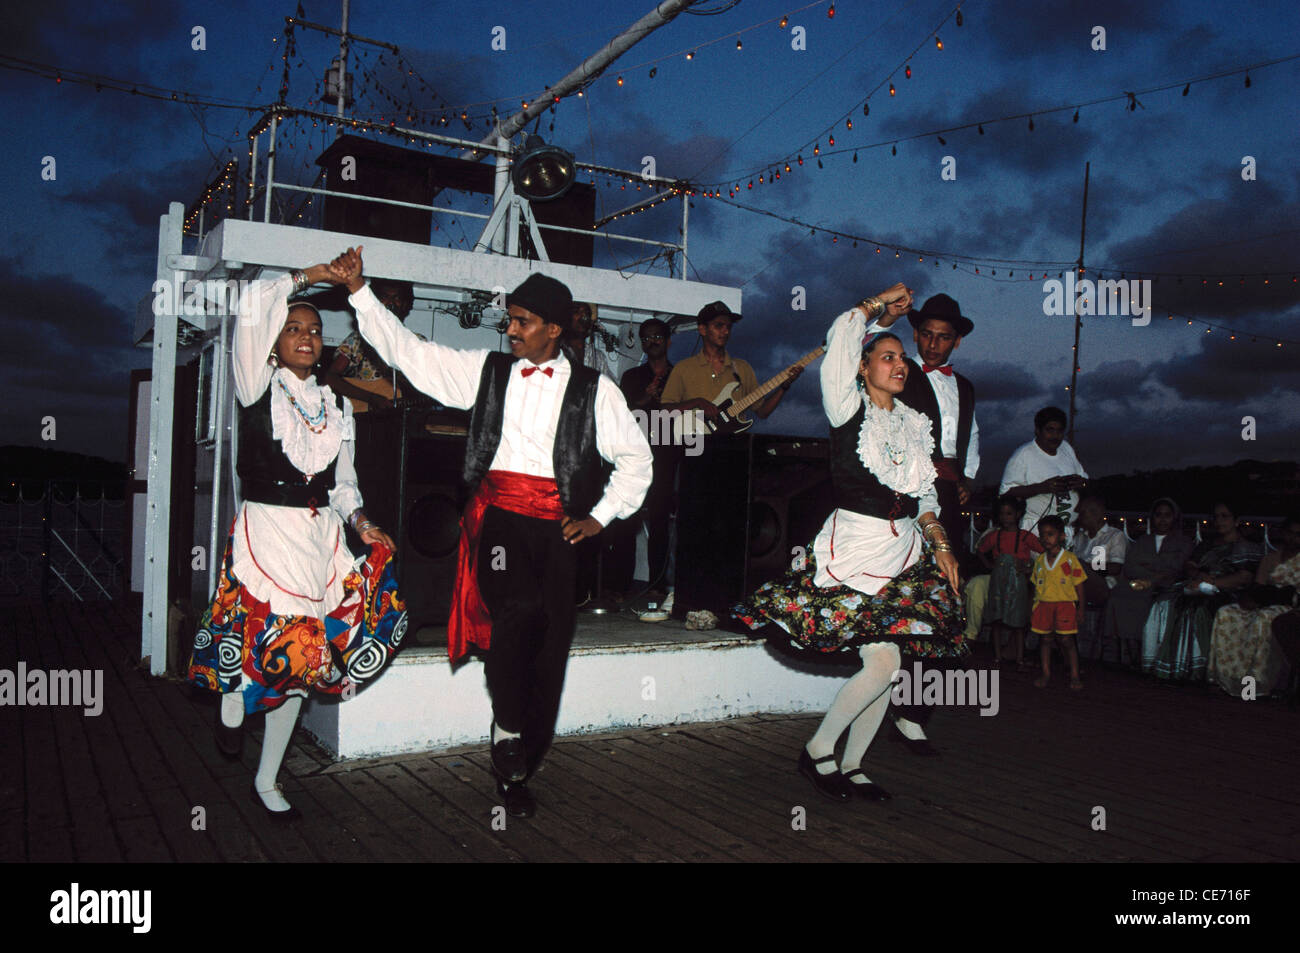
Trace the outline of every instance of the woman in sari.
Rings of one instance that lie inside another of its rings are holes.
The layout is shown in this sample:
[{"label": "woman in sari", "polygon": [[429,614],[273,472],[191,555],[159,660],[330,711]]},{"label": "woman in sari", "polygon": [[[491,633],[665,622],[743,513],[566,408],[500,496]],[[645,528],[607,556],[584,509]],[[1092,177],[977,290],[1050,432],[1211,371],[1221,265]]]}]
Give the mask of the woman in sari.
[{"label": "woman in sari", "polygon": [[1157,601],[1148,617],[1144,631],[1144,648],[1157,644],[1151,670],[1158,679],[1180,682],[1203,680],[1215,613],[1224,605],[1235,602],[1239,593],[1249,585],[1264,554],[1263,545],[1241,537],[1233,507],[1221,502],[1213,507],[1214,537],[1198,545],[1184,565],[1183,577],[1169,599]]},{"label": "woman in sari", "polygon": [[[1181,510],[1171,498],[1160,498],[1153,503],[1147,525],[1147,534],[1138,538],[1128,549],[1119,582],[1107,602],[1105,621],[1105,639],[1116,639],[1116,658],[1122,660],[1126,654],[1133,666],[1137,667],[1144,624],[1154,599],[1168,590],[1177,579],[1190,552],[1190,547],[1181,532]],[[1144,657],[1143,670],[1150,669]],[[1154,657],[1155,645],[1150,654]]]},{"label": "woman in sari", "polygon": [[1241,605],[1225,605],[1216,612],[1211,636],[1208,664],[1208,679],[1230,694],[1241,694],[1245,677],[1254,678],[1254,697],[1272,692],[1278,684],[1285,667],[1283,654],[1273,635],[1273,620],[1285,613],[1296,603],[1296,590],[1300,583],[1300,513],[1287,518],[1281,526],[1280,550],[1265,555],[1258,566],[1254,586],[1242,597]]}]

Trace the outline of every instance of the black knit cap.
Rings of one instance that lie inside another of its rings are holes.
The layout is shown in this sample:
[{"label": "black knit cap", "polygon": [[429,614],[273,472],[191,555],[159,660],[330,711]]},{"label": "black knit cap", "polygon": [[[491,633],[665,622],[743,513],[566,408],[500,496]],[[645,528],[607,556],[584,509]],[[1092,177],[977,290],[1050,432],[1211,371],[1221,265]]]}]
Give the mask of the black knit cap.
[{"label": "black knit cap", "polygon": [[571,292],[562,282],[541,274],[533,273],[507,296],[507,306],[518,306],[539,316],[546,322],[556,324],[566,330],[571,326],[573,303]]}]

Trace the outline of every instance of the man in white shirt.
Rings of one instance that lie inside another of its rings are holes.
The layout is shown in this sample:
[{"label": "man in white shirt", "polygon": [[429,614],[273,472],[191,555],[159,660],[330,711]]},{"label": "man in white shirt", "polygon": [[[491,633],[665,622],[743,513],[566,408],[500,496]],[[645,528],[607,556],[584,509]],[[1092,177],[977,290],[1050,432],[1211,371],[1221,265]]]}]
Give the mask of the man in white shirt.
[{"label": "man in white shirt", "polygon": [[1069,443],[1065,442],[1066,414],[1058,407],[1045,407],[1037,413],[1034,420],[1035,438],[1019,447],[1011,456],[1004,470],[999,492],[1026,500],[1026,509],[1020,524],[1022,529],[1036,532],[1038,523],[1046,515],[1060,516],[1066,525],[1067,544],[1073,537],[1072,518],[1079,499],[1078,491],[1087,485],[1087,475]]},{"label": "man in white shirt", "polygon": [[[535,273],[507,298],[509,353],[461,350],[419,340],[382,306],[362,281],[360,247],[341,256],[332,265],[347,286],[361,333],[387,363],[403,372],[412,385],[448,406],[472,410],[463,476],[473,492],[465,512],[449,633],[449,659],[456,665],[472,644],[486,651],[485,675],[493,706],[492,761],[508,814],[531,817],[536,806],[525,782],[536,769],[552,739],[575,621],[576,543],[598,534],[612,519],[630,517],[639,507],[652,480],[652,457],[646,440],[613,380],[568,360],[559,346],[572,318],[572,295],[561,282]],[[609,478],[602,462],[614,465]]]},{"label": "man in white shirt", "polygon": [[1071,549],[1087,567],[1088,577],[1083,586],[1089,605],[1103,605],[1107,600],[1110,592],[1117,584],[1127,552],[1128,541],[1122,529],[1109,525],[1105,520],[1106,508],[1104,500],[1096,495],[1089,495],[1080,500],[1074,522],[1075,531]]}]

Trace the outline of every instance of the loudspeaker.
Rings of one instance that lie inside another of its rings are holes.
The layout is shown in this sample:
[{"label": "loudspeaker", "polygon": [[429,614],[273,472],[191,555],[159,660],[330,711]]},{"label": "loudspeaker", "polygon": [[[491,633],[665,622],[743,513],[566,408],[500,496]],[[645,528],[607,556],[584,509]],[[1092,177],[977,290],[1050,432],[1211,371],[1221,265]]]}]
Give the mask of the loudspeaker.
[{"label": "loudspeaker", "polygon": [[830,480],[829,441],[824,438],[804,438],[756,435],[752,439],[745,593],[789,571],[796,556],[795,547],[807,548],[834,508]]},{"label": "loudspeaker", "polygon": [[449,412],[401,405],[397,409],[373,411],[357,416],[357,469],[368,516],[388,529],[397,544],[397,589],[407,605],[411,631],[418,636],[420,626],[446,626],[456,572],[460,531],[459,522],[465,500],[461,478],[466,439],[462,428],[443,419]]},{"label": "loudspeaker", "polygon": [[465,501],[461,478],[466,442],[464,434],[430,433],[422,420],[431,414],[417,411],[408,414],[409,420],[405,429],[405,464],[401,498],[399,589],[406,601],[414,632],[422,625],[443,626],[447,624],[456,572],[460,532],[459,522]]}]

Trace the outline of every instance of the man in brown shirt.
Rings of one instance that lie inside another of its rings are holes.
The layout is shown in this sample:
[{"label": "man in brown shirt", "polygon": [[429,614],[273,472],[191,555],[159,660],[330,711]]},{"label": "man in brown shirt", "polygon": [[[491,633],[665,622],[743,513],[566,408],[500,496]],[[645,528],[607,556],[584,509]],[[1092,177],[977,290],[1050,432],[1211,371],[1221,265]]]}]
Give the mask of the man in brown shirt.
[{"label": "man in brown shirt", "polygon": [[[681,617],[692,610],[709,610],[724,620],[730,605],[741,599],[746,549],[745,526],[748,503],[748,442],[744,437],[714,435],[689,447],[680,467],[674,616]],[[714,420],[719,410],[713,401],[729,383],[739,382],[740,386],[731,396],[735,401],[760,386],[750,364],[732,356],[725,350],[734,324],[742,318],[720,301],[705,306],[698,314],[698,328],[702,341],[701,353],[675,363],[660,398],[663,411],[699,412]],[[793,368],[790,379],[750,409],[757,417],[766,418],[775,410],[803,368]]]}]

